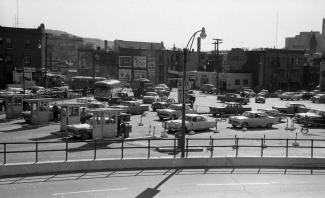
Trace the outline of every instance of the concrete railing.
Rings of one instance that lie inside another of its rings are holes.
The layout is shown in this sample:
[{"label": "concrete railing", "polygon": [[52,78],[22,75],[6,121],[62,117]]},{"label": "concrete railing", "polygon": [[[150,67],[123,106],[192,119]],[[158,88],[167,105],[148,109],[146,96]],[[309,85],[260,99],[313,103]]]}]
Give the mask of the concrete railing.
[{"label": "concrete railing", "polygon": [[174,159],[164,159],[160,158],[154,159],[134,159],[102,160],[98,159],[96,160],[78,161],[56,162],[45,162],[29,164],[8,164],[0,166],[0,177],[10,177],[22,175],[30,175],[51,174],[75,172],[97,171],[110,170],[132,170],[141,169],[139,170],[148,169],[171,169],[180,168],[184,169],[189,168],[268,168],[291,169],[325,169],[325,159],[321,158],[290,158],[268,157],[261,158],[259,157],[223,157],[217,158],[196,158]]}]

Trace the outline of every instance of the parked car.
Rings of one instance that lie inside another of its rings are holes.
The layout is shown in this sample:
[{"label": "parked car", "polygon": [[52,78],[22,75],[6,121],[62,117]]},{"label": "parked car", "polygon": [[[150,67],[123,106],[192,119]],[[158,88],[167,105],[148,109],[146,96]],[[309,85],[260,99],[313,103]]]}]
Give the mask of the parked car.
[{"label": "parked car", "polygon": [[[210,120],[206,117],[198,114],[186,114],[185,119],[185,131],[191,131],[208,130],[215,127],[216,123],[215,121]],[[162,124],[163,127],[170,132],[173,132],[180,131],[182,126],[182,120],[180,119],[176,120],[173,120],[167,121]]]},{"label": "parked car", "polygon": [[140,114],[144,113],[144,112],[149,110],[147,105],[140,105],[142,104],[136,101],[122,101],[120,105],[112,106],[113,108],[117,108],[124,109],[125,111],[125,113],[132,114]]},{"label": "parked car", "polygon": [[155,87],[155,90],[154,90],[159,96],[160,97],[164,97],[164,96],[168,97],[170,95],[170,91],[162,87]]},{"label": "parked car", "polygon": [[249,102],[249,98],[240,96],[240,94],[232,93],[228,93],[224,95],[219,95],[217,96],[217,100],[220,100],[222,102],[237,102],[243,104],[248,104]]},{"label": "parked car", "polygon": [[264,112],[258,111],[246,111],[240,116],[233,116],[229,117],[229,119],[228,123],[232,125],[234,127],[240,127],[244,128],[251,127],[262,127],[271,128],[274,124],[278,124],[278,118],[273,117],[269,116]]},{"label": "parked car", "polygon": [[265,103],[265,97],[261,96],[256,96],[255,99],[255,103]]},{"label": "parked car", "polygon": [[159,101],[152,103],[151,107],[152,109],[152,111],[156,111],[158,109],[165,109],[169,107],[171,103],[172,104],[176,103],[175,99],[171,98],[163,99],[161,98]]},{"label": "parked car", "polygon": [[280,97],[280,95],[284,93],[284,91],[282,90],[277,90],[272,93],[270,93],[269,97],[275,98]]},{"label": "parked car", "polygon": [[159,98],[159,95],[155,92],[147,92],[143,97],[143,103],[146,104],[152,104],[153,102],[157,102]]},{"label": "parked car", "polygon": [[311,101],[314,103],[325,103],[325,94],[318,94],[314,95],[312,98],[311,96]]},{"label": "parked car", "polygon": [[285,119],[288,117],[284,114],[279,112],[278,110],[274,109],[257,109],[257,111],[260,111],[265,113],[270,116],[277,118],[278,118],[278,121],[281,122],[282,122],[284,118]]},{"label": "parked car", "polygon": [[287,115],[294,115],[296,113],[304,113],[308,111],[309,111],[309,107],[308,109],[304,104],[296,103],[288,103],[290,104],[286,104],[283,108],[283,106],[274,106],[271,108],[275,109],[279,110],[278,111]]},{"label": "parked car", "polygon": [[245,96],[243,97],[255,97],[256,95],[256,93],[251,89],[243,89],[245,90],[241,93]]},{"label": "parked car", "polygon": [[171,89],[165,84],[159,84],[154,87],[156,88],[162,88],[166,90],[167,91],[171,91]]},{"label": "parked car", "polygon": [[[157,116],[158,116],[160,120],[167,119],[171,119],[173,120],[177,119],[181,116],[182,112],[182,104],[172,104],[166,109],[157,109]],[[197,113],[196,111],[190,108],[190,106],[186,105],[185,108],[185,112],[186,114]]]},{"label": "parked car", "polygon": [[215,94],[217,90],[214,85],[210,84],[204,84],[202,85],[201,85],[200,89],[202,92],[203,93]]},{"label": "parked car", "polygon": [[215,117],[216,116],[224,116],[235,115],[239,115],[246,111],[248,111],[253,110],[249,107],[243,107],[241,103],[233,102],[227,102],[221,107],[209,107],[210,111],[208,112],[211,114]]},{"label": "parked car", "polygon": [[294,120],[298,123],[302,124],[309,127],[314,126],[318,127],[320,126],[324,127],[325,125],[325,111],[322,111],[314,109],[309,109],[311,110],[306,113],[298,113],[294,118]]},{"label": "parked car", "polygon": [[303,100],[310,100],[312,96],[313,98],[314,94],[313,92],[309,92],[305,91],[300,93],[302,94],[301,98]]},{"label": "parked car", "polygon": [[285,92],[278,97],[282,100],[301,100],[302,98],[302,94],[297,92]]}]

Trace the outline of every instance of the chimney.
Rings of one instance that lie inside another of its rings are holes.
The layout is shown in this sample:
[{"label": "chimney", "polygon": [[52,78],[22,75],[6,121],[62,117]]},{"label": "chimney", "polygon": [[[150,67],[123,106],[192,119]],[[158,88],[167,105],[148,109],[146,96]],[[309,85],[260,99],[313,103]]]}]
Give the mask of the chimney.
[{"label": "chimney", "polygon": [[106,40],[104,40],[104,50],[107,51],[108,51],[108,41]]},{"label": "chimney", "polygon": [[197,37],[197,52],[200,52],[201,50],[201,37]]}]

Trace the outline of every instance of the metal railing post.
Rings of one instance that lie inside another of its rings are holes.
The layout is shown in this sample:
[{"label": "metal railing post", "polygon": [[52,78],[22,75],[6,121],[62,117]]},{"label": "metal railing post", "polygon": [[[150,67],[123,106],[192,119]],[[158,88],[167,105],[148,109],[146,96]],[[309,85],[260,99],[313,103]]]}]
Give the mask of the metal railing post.
[{"label": "metal railing post", "polygon": [[235,138],[236,152],[236,157],[238,157],[238,153],[239,145],[238,147],[239,138]]},{"label": "metal railing post", "polygon": [[290,140],[286,139],[286,158],[288,158],[288,143],[289,145],[288,141]]},{"label": "metal railing post", "polygon": [[38,142],[35,142],[35,153],[36,151],[35,156],[36,154],[35,159],[36,164],[38,161]]},{"label": "metal railing post", "polygon": [[96,160],[97,154],[97,142],[98,141],[94,140],[94,160]]},{"label": "metal railing post", "polygon": [[314,145],[314,141],[315,140],[311,139],[311,157],[312,159],[314,154],[313,149]]},{"label": "metal railing post", "polygon": [[7,144],[5,142],[4,145],[4,164],[6,164],[6,160],[7,156],[6,154],[8,154],[6,152],[7,148]]},{"label": "metal railing post", "polygon": [[68,161],[68,142],[66,139],[65,152],[65,161]]},{"label": "metal railing post", "polygon": [[149,160],[150,156],[150,152],[151,142],[149,138],[148,140],[148,155],[147,157]]},{"label": "metal railing post", "polygon": [[261,140],[261,157],[263,157],[264,145],[263,146],[264,142],[263,137]]},{"label": "metal railing post", "polygon": [[211,148],[210,155],[211,153],[210,157],[212,158],[213,156],[214,144],[214,140],[212,137],[211,142]]},{"label": "metal railing post", "polygon": [[124,157],[124,140],[122,139],[121,145],[122,143],[121,148],[121,159],[125,158]]},{"label": "metal railing post", "polygon": [[186,159],[188,156],[188,146],[189,148],[188,142],[188,138],[186,138]]}]

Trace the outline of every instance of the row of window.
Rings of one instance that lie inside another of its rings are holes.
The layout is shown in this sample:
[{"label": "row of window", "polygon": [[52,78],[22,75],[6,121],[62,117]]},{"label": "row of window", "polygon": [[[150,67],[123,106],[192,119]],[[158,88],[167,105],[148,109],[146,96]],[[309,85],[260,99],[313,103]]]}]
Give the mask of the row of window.
[{"label": "row of window", "polygon": [[[0,45],[5,44],[5,47],[11,49],[12,47],[12,39],[9,37],[5,37],[7,38],[0,37]],[[25,39],[25,49],[31,49],[32,45],[31,44],[31,40],[27,39]]]},{"label": "row of window", "polygon": [[[8,65],[12,65],[12,56],[10,55],[1,55],[0,53],[0,63],[2,62],[7,64]],[[24,66],[29,67],[31,67],[31,61],[32,63],[31,56],[27,55],[25,55],[24,58],[23,62]]]},{"label": "row of window", "polygon": [[[235,79],[235,85],[240,85],[240,79]],[[248,85],[248,79],[243,79],[243,85]]]}]

